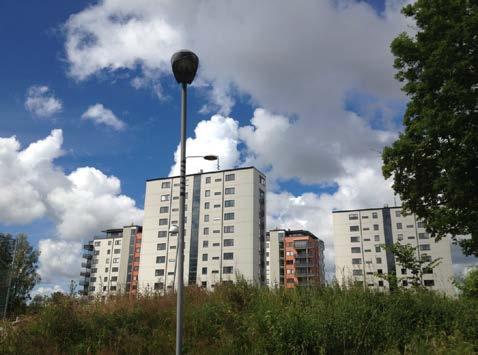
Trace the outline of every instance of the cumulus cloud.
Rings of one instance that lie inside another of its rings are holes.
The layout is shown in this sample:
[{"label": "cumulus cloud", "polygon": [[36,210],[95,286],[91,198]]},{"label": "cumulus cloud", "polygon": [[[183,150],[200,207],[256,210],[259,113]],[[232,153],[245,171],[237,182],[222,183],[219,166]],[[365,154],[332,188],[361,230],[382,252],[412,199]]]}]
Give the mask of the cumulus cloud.
[{"label": "cumulus cloud", "polygon": [[90,120],[97,124],[103,124],[111,127],[116,130],[123,130],[127,125],[122,121],[109,109],[108,109],[98,102],[97,104],[90,106],[82,115],[82,120]]},{"label": "cumulus cloud", "polygon": [[118,178],[106,175],[97,169],[90,167],[80,167],[68,174],[55,164],[54,160],[62,155],[63,134],[61,130],[55,129],[48,137],[39,140],[22,149],[18,140],[14,137],[0,139],[0,222],[4,224],[26,224],[43,217],[49,217],[56,222],[57,232],[55,236],[40,241],[40,272],[43,280],[52,280],[56,277],[78,277],[80,242],[90,238],[99,231],[106,228],[142,222],[142,211],[135,206],[135,201],[129,197],[121,194],[121,185]]},{"label": "cumulus cloud", "polygon": [[31,86],[27,92],[27,96],[25,102],[25,108],[35,116],[43,118],[47,118],[52,116],[57,113],[61,112],[63,106],[61,100],[55,97],[51,90],[46,86]]},{"label": "cumulus cloud", "polygon": [[56,284],[55,285],[49,286],[43,286],[37,287],[31,292],[31,296],[32,298],[38,295],[39,296],[48,296],[56,292],[65,293],[65,290],[60,285]]},{"label": "cumulus cloud", "polygon": [[[234,167],[239,162],[240,154],[238,148],[239,138],[238,127],[239,125],[237,121],[229,117],[225,117],[220,115],[213,115],[210,120],[204,120],[198,123],[195,129],[195,137],[187,139],[186,146],[186,152],[187,156],[194,156],[217,155],[219,158],[220,168],[225,169]],[[195,173],[201,170],[206,171],[212,171],[217,169],[217,161],[207,161],[201,158],[187,158],[187,173]],[[171,167],[170,176],[180,175],[180,148],[179,144],[174,154],[175,164]]]}]

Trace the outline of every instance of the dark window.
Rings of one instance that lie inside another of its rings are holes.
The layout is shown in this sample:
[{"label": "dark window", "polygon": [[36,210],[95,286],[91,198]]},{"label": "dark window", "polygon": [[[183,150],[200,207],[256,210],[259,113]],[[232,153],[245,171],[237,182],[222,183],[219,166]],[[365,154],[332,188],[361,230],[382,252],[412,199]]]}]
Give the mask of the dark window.
[{"label": "dark window", "polygon": [[166,248],[166,243],[161,243],[157,244],[157,250],[165,250]]},{"label": "dark window", "polygon": [[164,269],[156,269],[155,272],[155,276],[164,276]]},{"label": "dark window", "polygon": [[351,250],[352,253],[359,253],[361,252],[361,248],[359,247],[352,247]]},{"label": "dark window", "polygon": [[360,258],[353,258],[352,260],[352,264],[356,265],[358,264],[362,264],[362,259]]},{"label": "dark window", "polygon": [[427,286],[433,286],[435,285],[434,280],[424,280],[424,285]]},{"label": "dark window", "polygon": [[377,252],[381,252],[381,247],[378,245],[375,246],[375,251]]},{"label": "dark window", "polygon": [[202,274],[205,275],[207,274],[207,267],[203,267],[202,270]]},{"label": "dark window", "polygon": [[208,261],[208,254],[202,254],[202,261]]},{"label": "dark window", "polygon": [[209,202],[205,202],[204,205],[204,209],[209,209],[210,207],[210,203]]},{"label": "dark window", "polygon": [[205,190],[205,197],[209,197],[210,195],[210,190]]},{"label": "dark window", "polygon": [[233,258],[233,253],[224,253],[223,258],[225,260],[232,260]]},{"label": "dark window", "polygon": [[361,276],[362,274],[362,270],[358,269],[358,270],[356,269],[354,270],[353,271],[353,275],[356,276]]},{"label": "dark window", "polygon": [[208,242],[209,241],[205,240],[203,242],[203,247],[208,247]]},{"label": "dark window", "polygon": [[224,207],[234,207],[235,205],[235,200],[225,200],[224,203]]},{"label": "dark window", "polygon": [[170,188],[171,184],[170,182],[162,182],[162,183],[161,187],[164,188]]},{"label": "dark window", "polygon": [[421,252],[422,251],[427,251],[431,249],[429,244],[424,244],[419,246]]},{"label": "dark window", "polygon": [[232,274],[233,272],[233,267],[231,266],[226,266],[224,267],[223,268],[223,274]]},{"label": "dark window", "polygon": [[234,213],[225,213],[224,216],[224,220],[234,220]]},{"label": "dark window", "polygon": [[207,227],[206,226],[203,230],[203,234],[205,235],[209,235],[209,228]]},{"label": "dark window", "polygon": [[379,230],[379,225],[378,224],[374,224],[373,226],[374,230]]},{"label": "dark window", "polygon": [[159,256],[157,257],[156,258],[156,263],[165,263],[165,256]]},{"label": "dark window", "polygon": [[381,257],[377,257],[376,259],[376,263],[379,264],[383,263],[382,262],[382,258]]},{"label": "dark window", "polygon": [[167,237],[167,231],[160,231],[158,232],[158,236],[159,238],[166,237]]},{"label": "dark window", "polygon": [[377,269],[377,273],[379,274],[383,274],[383,270],[381,269]]},{"label": "dark window", "polygon": [[356,236],[352,236],[351,238],[350,236],[350,241],[353,242],[360,242],[360,237]]},{"label": "dark window", "polygon": [[225,177],[225,181],[231,181],[235,180],[235,174],[226,174]]},{"label": "dark window", "polygon": [[402,223],[396,223],[396,228],[398,229],[402,229]]},{"label": "dark window", "polygon": [[168,224],[168,220],[167,218],[165,219],[159,219],[159,225],[166,225]]},{"label": "dark window", "polygon": [[225,193],[226,195],[235,194],[235,188],[233,187],[229,187],[231,188],[225,188]]},{"label": "dark window", "polygon": [[224,239],[224,247],[234,246],[234,239]]},{"label": "dark window", "polygon": [[359,231],[359,226],[350,226],[350,230],[351,232],[355,232]]},{"label": "dark window", "polygon": [[118,267],[112,267],[112,270],[110,271],[114,272],[118,272]]},{"label": "dark window", "polygon": [[384,285],[383,281],[379,280],[381,281],[378,281],[378,285],[379,287],[383,287]]},{"label": "dark window", "polygon": [[164,207],[160,207],[160,213],[168,213],[169,211],[169,207],[167,206],[162,206]]},{"label": "dark window", "polygon": [[211,182],[211,177],[206,177],[205,179],[205,183],[208,184]]},{"label": "dark window", "polygon": [[164,288],[164,284],[160,282],[161,283],[155,283],[154,286],[154,290],[160,290]]},{"label": "dark window", "polygon": [[373,212],[372,214],[372,218],[376,219],[377,217],[378,219],[378,213],[377,212]]},{"label": "dark window", "polygon": [[234,226],[224,226],[224,233],[234,233]]},{"label": "dark window", "polygon": [[407,285],[408,287],[408,281],[407,280],[403,280],[402,282],[402,286],[406,287]]},{"label": "dark window", "polygon": [[358,213],[352,213],[350,214],[349,215],[349,220],[358,220]]}]

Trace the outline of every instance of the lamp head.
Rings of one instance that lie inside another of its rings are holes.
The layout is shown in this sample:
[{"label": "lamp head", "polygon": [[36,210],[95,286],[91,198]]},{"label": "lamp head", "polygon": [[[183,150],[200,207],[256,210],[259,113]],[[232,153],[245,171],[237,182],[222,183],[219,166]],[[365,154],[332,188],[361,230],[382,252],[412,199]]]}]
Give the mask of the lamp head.
[{"label": "lamp head", "polygon": [[204,158],[205,160],[212,161],[218,160],[218,156],[216,155],[205,155]]},{"label": "lamp head", "polygon": [[176,225],[174,224],[170,226],[169,232],[170,234],[174,234],[179,232],[179,227]]},{"label": "lamp head", "polygon": [[199,64],[199,60],[196,54],[191,51],[187,50],[182,50],[177,52],[171,57],[171,61],[172,69],[174,75],[177,82],[183,84],[191,84],[195,77]]}]

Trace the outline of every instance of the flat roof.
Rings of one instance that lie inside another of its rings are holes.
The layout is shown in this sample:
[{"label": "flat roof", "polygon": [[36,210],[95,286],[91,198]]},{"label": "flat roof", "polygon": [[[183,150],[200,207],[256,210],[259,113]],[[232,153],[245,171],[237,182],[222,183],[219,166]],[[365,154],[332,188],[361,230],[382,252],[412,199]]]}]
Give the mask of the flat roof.
[{"label": "flat roof", "polygon": [[291,235],[298,234],[311,237],[321,241],[320,239],[311,232],[307,230],[291,230],[280,228],[278,229],[271,229],[270,232],[273,231],[284,231],[286,235],[286,236]]},{"label": "flat roof", "polygon": [[[241,170],[254,169],[261,174],[265,176],[267,176],[265,174],[253,166],[247,166],[249,167],[244,167],[229,169],[220,170],[204,172],[200,172],[186,175],[187,177],[192,176],[210,174],[233,171]],[[148,179],[147,178],[146,182],[162,180],[171,179],[181,177],[178,175],[174,176]]]},{"label": "flat roof", "polygon": [[332,213],[342,213],[351,212],[366,211],[379,210],[397,208],[402,208],[402,206],[383,206],[385,207],[369,208],[360,209],[344,210],[333,210]]}]

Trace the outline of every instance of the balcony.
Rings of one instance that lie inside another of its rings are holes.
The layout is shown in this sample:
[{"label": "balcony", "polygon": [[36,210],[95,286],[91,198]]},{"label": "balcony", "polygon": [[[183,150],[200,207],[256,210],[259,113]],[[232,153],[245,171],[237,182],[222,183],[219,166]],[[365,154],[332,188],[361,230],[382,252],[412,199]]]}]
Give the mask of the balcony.
[{"label": "balcony", "polygon": [[93,256],[91,253],[84,253],[82,256],[84,259],[91,260]]},{"label": "balcony", "polygon": [[81,265],[82,268],[90,269],[92,265],[91,262],[92,261],[88,261],[86,262],[82,262]]},{"label": "balcony", "polygon": [[85,286],[85,287],[89,286],[89,279],[85,278],[85,279],[79,281],[79,285],[81,286]]},{"label": "balcony", "polygon": [[80,276],[85,277],[90,277],[90,271],[82,271],[81,273],[80,271]]},{"label": "balcony", "polygon": [[87,243],[89,244],[84,244],[83,247],[83,249],[89,251],[93,251],[94,247],[93,244]]},{"label": "balcony", "polygon": [[313,255],[311,254],[301,253],[297,253],[299,254],[296,254],[295,258],[298,259],[309,259],[313,257]]}]

